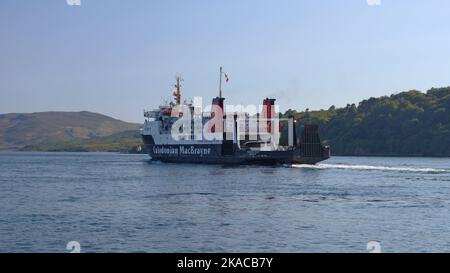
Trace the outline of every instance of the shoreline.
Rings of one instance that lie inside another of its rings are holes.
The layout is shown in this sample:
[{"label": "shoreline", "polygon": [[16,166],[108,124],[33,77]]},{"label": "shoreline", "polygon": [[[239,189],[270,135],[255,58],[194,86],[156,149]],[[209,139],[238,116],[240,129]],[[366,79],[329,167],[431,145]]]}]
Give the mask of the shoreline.
[{"label": "shoreline", "polygon": [[[5,153],[52,153],[56,154],[61,153],[83,153],[87,154],[92,153],[100,153],[123,154],[148,154],[145,152],[132,152],[110,151],[34,151],[14,150],[0,150],[0,154]],[[359,155],[337,154],[332,154],[331,157],[370,157],[377,158],[375,157],[394,158],[450,158],[450,156],[428,155],[382,155],[384,154],[376,155]]]}]

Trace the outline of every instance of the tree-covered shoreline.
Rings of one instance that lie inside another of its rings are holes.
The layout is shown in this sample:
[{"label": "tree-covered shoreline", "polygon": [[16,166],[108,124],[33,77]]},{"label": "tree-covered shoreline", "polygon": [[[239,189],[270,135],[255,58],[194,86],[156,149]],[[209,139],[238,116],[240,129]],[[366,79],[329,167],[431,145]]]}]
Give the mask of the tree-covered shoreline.
[{"label": "tree-covered shoreline", "polygon": [[377,98],[372,98],[361,101],[358,105],[352,104],[342,108],[331,107],[327,110],[297,112],[289,109],[285,114],[287,116],[292,115],[299,120],[300,124],[311,123],[319,124],[322,140],[330,145],[334,155],[362,156],[422,156],[445,157],[450,156],[450,87],[444,88],[432,88],[425,93],[415,90]]}]

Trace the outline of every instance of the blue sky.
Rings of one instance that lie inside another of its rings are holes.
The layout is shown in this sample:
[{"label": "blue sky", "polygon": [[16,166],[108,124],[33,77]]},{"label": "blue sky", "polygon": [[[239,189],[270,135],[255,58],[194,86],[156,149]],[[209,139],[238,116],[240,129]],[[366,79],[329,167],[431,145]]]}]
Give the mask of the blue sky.
[{"label": "blue sky", "polygon": [[218,93],[218,68],[221,64],[230,77],[230,82],[223,87],[227,103],[240,104],[259,104],[265,96],[275,97],[283,110],[293,108],[301,110],[327,108],[331,105],[342,106],[373,96],[380,96],[410,89],[426,90],[430,87],[450,86],[450,0],[381,0],[381,6],[369,6],[366,0],[226,0],[163,0],[159,1],[139,0],[81,0],[81,6],[68,6],[65,0],[1,0],[0,5],[0,113],[58,110],[71,111],[87,110],[102,113],[128,121],[142,122],[142,110],[158,106],[162,100],[169,97],[175,74],[181,74],[185,80],[182,85],[186,97],[203,96],[207,102]]}]

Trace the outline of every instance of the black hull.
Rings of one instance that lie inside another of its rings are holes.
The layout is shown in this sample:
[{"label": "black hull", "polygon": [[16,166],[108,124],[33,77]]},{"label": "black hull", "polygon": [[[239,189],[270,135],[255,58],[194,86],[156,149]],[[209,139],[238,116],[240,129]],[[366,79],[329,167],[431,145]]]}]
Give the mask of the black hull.
[{"label": "black hull", "polygon": [[234,146],[232,154],[224,154],[222,149],[223,145],[217,144],[211,145],[165,145],[145,144],[145,148],[153,161],[158,161],[172,163],[186,163],[209,164],[236,165],[259,165],[300,164],[315,164],[329,158],[329,152],[320,155],[308,156],[302,156],[300,149],[292,149],[284,151],[258,151],[242,150]]}]

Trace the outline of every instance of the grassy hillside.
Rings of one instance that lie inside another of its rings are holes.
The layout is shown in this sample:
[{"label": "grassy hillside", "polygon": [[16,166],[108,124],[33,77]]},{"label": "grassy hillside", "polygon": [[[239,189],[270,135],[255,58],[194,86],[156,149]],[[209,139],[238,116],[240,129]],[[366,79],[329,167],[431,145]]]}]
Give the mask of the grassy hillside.
[{"label": "grassy hillside", "polygon": [[83,140],[77,140],[65,142],[26,146],[21,149],[23,151],[36,151],[59,152],[113,152],[134,153],[138,153],[138,147],[142,147],[142,141],[138,130],[133,130],[117,133],[109,136]]},{"label": "grassy hillside", "polygon": [[104,115],[88,112],[41,112],[43,113],[19,114],[6,114],[0,115],[0,149],[21,149],[26,146],[44,145],[55,143],[73,142],[98,138],[126,131],[137,131],[141,125],[121,121]]},{"label": "grassy hillside", "polygon": [[302,112],[288,111],[285,115],[293,115],[303,123],[318,123],[320,127],[322,137],[331,147],[333,154],[344,155],[379,155],[450,156],[450,87],[445,88],[434,88],[424,93],[415,90],[378,98],[372,98],[363,101],[356,105],[348,105],[343,108],[331,107],[327,110]]}]

